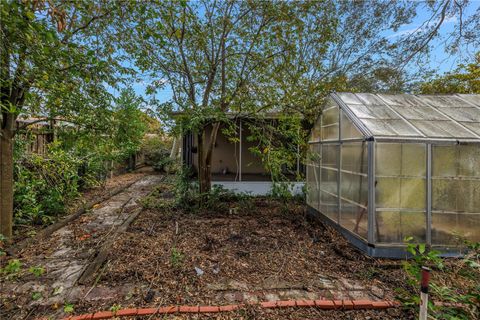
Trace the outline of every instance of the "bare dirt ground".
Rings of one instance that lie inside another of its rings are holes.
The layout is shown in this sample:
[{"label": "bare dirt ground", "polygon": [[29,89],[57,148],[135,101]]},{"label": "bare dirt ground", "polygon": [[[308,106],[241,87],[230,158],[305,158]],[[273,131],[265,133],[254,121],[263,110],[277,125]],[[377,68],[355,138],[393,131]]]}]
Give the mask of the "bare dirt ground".
[{"label": "bare dirt ground", "polygon": [[[168,204],[173,196],[169,186],[146,174],[140,184],[135,184],[116,198],[109,200],[54,234],[44,243],[37,243],[26,248],[15,257],[21,260],[25,267],[43,265],[47,271],[38,278],[30,274],[23,274],[11,279],[0,278],[1,319],[35,318],[41,316],[63,317],[65,305],[71,306],[74,314],[129,307],[155,307],[169,305],[226,305],[234,303],[254,303],[262,301],[304,299],[349,299],[394,300],[396,288],[404,283],[403,274],[398,268],[398,261],[372,259],[359,252],[334,230],[306,217],[304,204],[291,202],[286,204],[266,198],[260,198],[228,202],[219,209],[185,211],[173,209]],[[402,309],[374,310],[318,310],[314,308],[296,308],[265,310],[253,305],[238,311],[209,315],[175,315],[150,319],[410,319],[412,315]],[[126,231],[116,234],[104,263],[91,282],[80,285],[77,281],[88,263],[95,259],[96,248],[106,241],[120,221],[126,220],[131,209],[123,210],[128,206],[138,206],[155,185],[159,187],[153,197],[157,200],[144,209]]]}]

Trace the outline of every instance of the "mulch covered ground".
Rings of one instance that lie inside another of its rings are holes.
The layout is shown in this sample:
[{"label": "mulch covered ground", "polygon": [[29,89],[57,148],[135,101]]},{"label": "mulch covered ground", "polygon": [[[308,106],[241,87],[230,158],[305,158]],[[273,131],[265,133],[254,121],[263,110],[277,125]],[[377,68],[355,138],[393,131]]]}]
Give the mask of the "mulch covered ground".
[{"label": "mulch covered ground", "polygon": [[[410,290],[401,261],[371,258],[358,251],[333,229],[306,215],[304,203],[291,201],[285,203],[268,198],[256,198],[233,200],[226,199],[210,202],[211,208],[195,210],[175,210],[171,184],[162,183],[152,195],[143,200],[145,208],[127,230],[116,235],[105,263],[95,277],[95,281],[78,287],[80,293],[70,300],[52,304],[33,305],[31,291],[6,293],[3,308],[0,302],[0,313],[8,319],[20,319],[17,315],[27,315],[28,319],[51,314],[61,315],[64,304],[72,304],[74,315],[107,310],[178,305],[212,305],[249,304],[241,310],[216,314],[180,314],[157,317],[153,316],[148,319],[414,319],[417,315],[400,308],[381,310],[322,310],[311,308],[261,309],[256,302],[279,300],[351,299],[394,300],[400,288]],[[459,291],[479,284],[474,277],[464,277],[462,265],[456,259],[444,261],[449,273],[433,272],[434,282]],[[84,255],[92,248],[102,244],[102,234],[84,239],[84,225],[91,217],[85,214],[69,224],[72,234],[69,245],[80,255]],[[21,252],[20,260],[28,267],[29,261],[46,254],[55,246],[55,236],[40,243],[31,244]],[[110,181],[106,189],[86,194],[86,198],[92,199],[109,189],[128,184],[139,178],[142,173],[121,176]],[[9,281],[0,276],[0,284],[18,287],[32,280],[32,275],[27,274]],[[44,277],[54,281],[54,275],[47,270]],[[3,257],[4,263],[11,257]]]},{"label": "mulch covered ground", "polygon": [[[111,250],[105,270],[97,283],[98,287],[119,287],[128,283],[132,288],[123,298],[116,301],[84,301],[76,306],[76,314],[83,311],[108,310],[114,303],[123,307],[151,307],[169,305],[220,305],[256,301],[264,301],[274,297],[285,300],[296,295],[314,294],[328,298],[349,298],[345,286],[354,285],[365,291],[357,291],[375,299],[369,289],[380,289],[378,300],[394,300],[394,289],[402,284],[403,274],[396,269],[400,262],[371,259],[359,252],[334,230],[305,216],[305,206],[298,203],[283,204],[275,200],[259,198],[228,203],[229,208],[236,208],[231,214],[228,209],[202,210],[195,212],[177,211],[166,206],[145,210],[122,236],[117,239]],[[253,306],[240,311],[216,315],[181,316],[185,318],[251,319],[305,318],[314,319],[404,319],[412,316],[400,309],[357,311],[327,311],[310,309],[264,310]]]}]

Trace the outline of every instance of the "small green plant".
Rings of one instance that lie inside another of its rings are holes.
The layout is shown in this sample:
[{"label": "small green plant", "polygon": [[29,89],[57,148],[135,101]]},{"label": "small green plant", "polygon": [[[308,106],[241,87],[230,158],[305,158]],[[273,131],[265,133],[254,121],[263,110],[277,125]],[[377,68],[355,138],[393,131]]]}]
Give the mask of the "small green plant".
[{"label": "small green plant", "polygon": [[31,296],[32,300],[36,301],[41,299],[42,297],[42,293],[40,292],[33,292]]},{"label": "small green plant", "polygon": [[184,257],[184,255],[174,247],[171,252],[170,262],[173,267],[179,267],[183,261]]},{"label": "small green plant", "polygon": [[278,200],[282,200],[283,202],[287,202],[293,198],[293,196],[290,189],[292,185],[286,182],[274,182],[272,186],[272,188],[269,195],[273,198]]},{"label": "small green plant", "polygon": [[[478,281],[480,278],[480,269],[478,263],[480,256],[479,244],[475,244],[467,243],[467,252],[461,260],[450,261],[450,265],[446,265],[444,260],[440,256],[440,252],[434,250],[430,250],[425,244],[414,244],[412,236],[404,239],[407,246],[407,250],[411,255],[411,259],[403,263],[404,270],[407,276],[407,289],[397,289],[399,299],[406,308],[414,309],[417,313],[420,301],[418,289],[421,278],[421,270],[422,266],[430,267],[435,275],[430,282],[429,316],[434,319],[470,319],[479,318],[480,288]],[[446,285],[445,280],[453,277],[457,277],[453,285]],[[431,301],[444,302],[444,305],[435,305]]]},{"label": "small green plant", "polygon": [[201,194],[199,191],[198,183],[190,181],[191,173],[189,167],[183,167],[176,176],[174,183],[175,203],[175,207],[178,209],[187,211],[208,210],[219,212],[228,212],[228,202],[239,199],[239,197],[232,192],[217,185],[212,186],[210,192]]},{"label": "small green plant", "polygon": [[74,310],[74,305],[70,303],[66,302],[64,305],[63,310],[66,313],[72,313]]},{"label": "small green plant", "polygon": [[33,266],[29,268],[28,271],[33,274],[37,277],[39,277],[44,273],[45,269],[42,267],[37,266]]},{"label": "small green plant", "polygon": [[20,272],[22,264],[19,259],[10,259],[7,264],[4,268],[0,269],[1,273],[11,276],[14,276]]},{"label": "small green plant", "polygon": [[121,308],[122,307],[121,304],[115,304],[110,307],[110,311],[114,313],[118,312]]}]

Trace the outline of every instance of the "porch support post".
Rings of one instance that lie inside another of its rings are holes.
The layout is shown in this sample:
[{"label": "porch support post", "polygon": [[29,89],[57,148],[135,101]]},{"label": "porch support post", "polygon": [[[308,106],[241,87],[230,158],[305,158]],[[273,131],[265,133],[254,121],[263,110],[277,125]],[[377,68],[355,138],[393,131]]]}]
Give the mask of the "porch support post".
[{"label": "porch support post", "polygon": [[[300,146],[298,142],[297,144],[297,165],[296,169],[297,175],[298,176],[300,172]],[[298,130],[298,134],[297,134],[299,137],[300,133],[300,128]]]},{"label": "porch support post", "polygon": [[368,223],[367,221],[368,229],[367,240],[369,245],[374,245],[376,237],[375,230],[376,221],[375,220],[376,216],[375,211],[375,175],[375,141],[368,141],[368,177]]},{"label": "porch support post", "polygon": [[239,122],[239,181],[242,181],[242,146],[243,142],[242,137],[242,120],[240,117]]}]

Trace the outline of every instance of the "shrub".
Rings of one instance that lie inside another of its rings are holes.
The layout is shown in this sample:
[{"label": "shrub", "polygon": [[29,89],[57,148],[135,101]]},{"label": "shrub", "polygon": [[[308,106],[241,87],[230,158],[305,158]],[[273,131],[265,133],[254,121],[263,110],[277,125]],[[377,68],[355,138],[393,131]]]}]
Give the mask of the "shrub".
[{"label": "shrub", "polygon": [[99,169],[95,163],[80,159],[71,153],[59,148],[57,144],[53,143],[45,155],[29,154],[17,152],[14,169],[14,216],[16,224],[49,224],[60,214],[65,213],[65,206],[68,201],[78,196],[82,186],[86,188],[96,184],[98,180]]},{"label": "shrub", "polygon": [[183,166],[179,171],[174,182],[175,187],[174,187],[176,199],[176,207],[180,209],[192,211],[201,209],[206,210],[214,210],[220,212],[228,210],[228,202],[231,202],[245,196],[246,195],[237,195],[230,191],[220,186],[214,185],[208,193],[200,193],[198,183],[190,179],[192,175],[191,170],[187,167]]},{"label": "shrub", "polygon": [[145,156],[145,161],[147,165],[151,165],[156,171],[166,171],[167,167],[173,162],[170,158],[170,153],[169,142],[165,140],[159,135],[153,135],[151,134],[146,136],[143,140],[141,149]]}]

